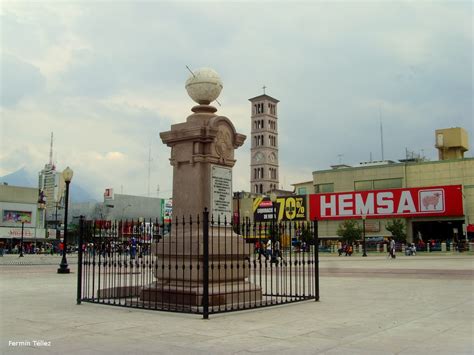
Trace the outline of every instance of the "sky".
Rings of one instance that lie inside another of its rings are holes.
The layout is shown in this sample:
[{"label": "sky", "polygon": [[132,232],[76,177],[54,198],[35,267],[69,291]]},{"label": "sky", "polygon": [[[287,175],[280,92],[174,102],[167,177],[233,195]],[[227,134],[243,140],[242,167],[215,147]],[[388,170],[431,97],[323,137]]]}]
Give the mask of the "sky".
[{"label": "sky", "polygon": [[[69,165],[74,171],[74,180],[100,201],[105,188],[114,188],[116,193],[172,197],[172,168],[169,163],[170,149],[161,142],[158,133],[170,130],[171,125],[185,120],[194,104],[183,87],[190,74],[186,68],[210,67],[219,73],[224,87],[220,95],[217,114],[230,117],[239,133],[247,135],[246,143],[236,151],[237,162],[233,170],[233,190],[250,190],[250,98],[260,95],[265,84],[267,94],[278,100],[280,188],[292,189],[291,184],[312,180],[312,171],[326,169],[335,164],[358,165],[361,161],[382,160],[382,135],[384,159],[403,160],[407,149],[436,161],[435,129],[461,126],[467,130],[472,147],[474,134],[473,101],[473,10],[471,1],[336,1],[326,2],[250,1],[228,2],[89,1],[45,2],[1,1],[1,58],[0,177],[24,167],[35,176],[49,160],[50,134],[54,132],[54,161],[59,171]],[[473,148],[464,156],[474,157]]]}]

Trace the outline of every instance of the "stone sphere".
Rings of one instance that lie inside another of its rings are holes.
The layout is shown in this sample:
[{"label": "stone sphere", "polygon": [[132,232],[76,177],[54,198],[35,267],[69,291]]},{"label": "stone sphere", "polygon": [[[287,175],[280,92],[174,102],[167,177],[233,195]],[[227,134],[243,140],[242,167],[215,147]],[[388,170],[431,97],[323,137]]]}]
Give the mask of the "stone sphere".
[{"label": "stone sphere", "polygon": [[203,105],[207,105],[217,99],[223,87],[222,82],[217,72],[212,69],[208,68],[201,68],[194,71],[194,75],[190,74],[192,75],[186,80],[185,87],[189,95],[196,103]]}]

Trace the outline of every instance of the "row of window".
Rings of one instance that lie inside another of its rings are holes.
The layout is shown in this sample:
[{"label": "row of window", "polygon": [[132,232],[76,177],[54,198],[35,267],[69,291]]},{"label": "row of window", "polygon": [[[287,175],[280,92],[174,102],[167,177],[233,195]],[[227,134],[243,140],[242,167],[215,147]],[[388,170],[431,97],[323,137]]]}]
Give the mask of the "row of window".
[{"label": "row of window", "polygon": [[[376,190],[398,188],[403,188],[403,178],[391,178],[388,179],[364,180],[354,181],[354,191]],[[334,183],[315,184],[314,191],[316,193],[327,193],[334,192]]]},{"label": "row of window", "polygon": [[368,180],[356,181],[354,183],[354,191],[373,190],[387,189],[396,188],[403,188],[403,178],[391,178],[389,179]]},{"label": "row of window", "polygon": [[[254,179],[263,179],[265,174],[264,172],[264,168],[262,167],[258,168],[254,168]],[[268,178],[271,179],[277,179],[277,169],[275,168],[269,168],[268,171]]]},{"label": "row of window", "polygon": [[[264,193],[263,188],[263,184],[255,184],[254,187],[254,193],[258,193],[262,194]],[[276,190],[277,186],[276,184],[270,184],[269,189],[271,190],[269,191],[275,190]],[[264,191],[267,192],[269,192],[268,191]]]},{"label": "row of window", "polygon": [[[254,129],[264,129],[265,127],[265,122],[262,118],[261,120],[254,120]],[[268,120],[268,125],[271,130],[276,130],[276,122],[271,120]]]},{"label": "row of window", "polygon": [[[265,142],[264,135],[258,135],[254,136],[254,147],[259,146],[264,146],[265,144]],[[277,145],[277,137],[273,135],[269,135],[268,138],[268,145],[274,147],[278,146]]]},{"label": "row of window", "polygon": [[[261,114],[265,113],[265,107],[264,103],[255,103],[253,106],[253,114]],[[268,103],[268,107],[267,111],[269,114],[276,115],[276,105],[274,104]]]}]

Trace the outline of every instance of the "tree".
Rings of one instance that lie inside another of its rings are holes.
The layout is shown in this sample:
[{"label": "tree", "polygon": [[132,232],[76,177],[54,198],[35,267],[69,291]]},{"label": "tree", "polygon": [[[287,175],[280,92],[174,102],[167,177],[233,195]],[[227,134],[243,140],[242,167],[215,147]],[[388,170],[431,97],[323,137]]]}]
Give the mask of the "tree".
[{"label": "tree", "polygon": [[314,245],[315,240],[314,237],[313,232],[310,228],[309,225],[307,225],[302,229],[300,237],[301,241],[306,243],[308,245]]},{"label": "tree", "polygon": [[337,231],[337,235],[342,237],[342,239],[348,243],[352,243],[356,241],[357,240],[361,239],[362,231],[357,221],[355,220],[347,220],[340,224],[340,225]]},{"label": "tree", "polygon": [[400,242],[406,242],[405,224],[402,220],[398,219],[395,219],[389,222],[388,222],[385,228],[390,232],[395,240],[395,241]]}]

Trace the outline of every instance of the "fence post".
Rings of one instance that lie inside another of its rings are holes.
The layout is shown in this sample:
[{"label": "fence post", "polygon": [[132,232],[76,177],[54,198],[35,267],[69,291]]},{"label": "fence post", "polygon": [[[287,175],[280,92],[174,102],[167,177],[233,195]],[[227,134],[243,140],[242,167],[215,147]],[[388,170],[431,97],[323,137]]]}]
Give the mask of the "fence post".
[{"label": "fence post", "polygon": [[315,302],[319,301],[319,240],[318,227],[318,223],[317,219],[314,219],[313,224],[313,229],[315,244],[314,252],[315,266]]},{"label": "fence post", "polygon": [[84,225],[84,216],[80,215],[79,226],[79,231],[78,252],[78,257],[77,278],[77,305],[81,304],[82,292],[82,272],[83,254],[83,250],[82,245],[83,247]]},{"label": "fence post", "polygon": [[202,302],[203,306],[203,319],[209,319],[209,211],[205,207],[203,214],[203,298]]}]

